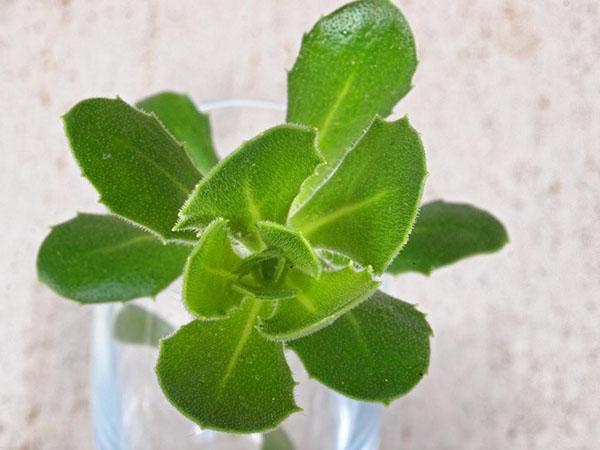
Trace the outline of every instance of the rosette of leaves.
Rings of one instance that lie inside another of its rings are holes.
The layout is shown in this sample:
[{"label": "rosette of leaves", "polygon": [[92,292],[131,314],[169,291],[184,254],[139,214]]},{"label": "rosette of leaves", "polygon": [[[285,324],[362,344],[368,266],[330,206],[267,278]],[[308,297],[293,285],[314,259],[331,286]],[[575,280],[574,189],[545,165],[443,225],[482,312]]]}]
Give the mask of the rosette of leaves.
[{"label": "rosette of leaves", "polygon": [[[413,388],[428,370],[431,330],[424,315],[413,306],[377,290],[381,274],[414,271],[425,273],[468,256],[499,250],[508,240],[504,228],[492,215],[469,205],[438,201],[424,205],[417,220],[426,171],[422,141],[407,119],[385,120],[394,106],[409,90],[417,62],[413,36],[401,12],[386,0],[358,0],[322,18],[303,39],[298,59],[288,76],[288,122],[265,131],[219,162],[212,145],[208,120],[185,95],[167,92],[143,100],[134,107],[119,99],[92,98],[79,103],[64,116],[66,132],[82,173],[98,190],[101,201],[113,215],[82,214],[53,228],[40,249],[37,265],[40,279],[61,295],[85,304],[153,297],[183,272],[183,303],[193,319],[161,341],[156,373],[165,395],[179,411],[203,427],[234,432],[255,432],[273,428],[299,408],[294,399],[294,382],[283,351],[288,348],[297,353],[311,377],[344,394],[360,400],[388,403]],[[140,311],[133,309],[120,321],[127,341],[134,342]],[[170,325],[158,321],[162,330],[171,330]]]}]

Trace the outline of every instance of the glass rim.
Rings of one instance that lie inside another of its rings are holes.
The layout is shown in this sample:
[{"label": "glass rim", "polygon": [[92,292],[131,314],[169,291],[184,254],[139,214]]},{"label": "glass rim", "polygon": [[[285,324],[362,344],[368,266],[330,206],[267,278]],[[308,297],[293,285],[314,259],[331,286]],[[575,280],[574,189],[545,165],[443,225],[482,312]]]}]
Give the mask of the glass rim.
[{"label": "glass rim", "polygon": [[223,109],[232,108],[247,108],[264,109],[276,111],[286,111],[286,104],[280,101],[276,101],[252,98],[232,98],[230,99],[224,99],[202,102],[198,102],[198,106],[201,111],[206,112]]}]

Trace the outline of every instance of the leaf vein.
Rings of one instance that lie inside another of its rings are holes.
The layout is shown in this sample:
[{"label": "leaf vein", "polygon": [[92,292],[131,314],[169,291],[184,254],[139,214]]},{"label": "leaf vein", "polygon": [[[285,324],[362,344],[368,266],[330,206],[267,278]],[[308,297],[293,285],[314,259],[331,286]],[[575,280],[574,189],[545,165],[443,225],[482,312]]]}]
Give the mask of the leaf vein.
[{"label": "leaf vein", "polygon": [[248,179],[244,185],[244,191],[249,214],[250,218],[253,223],[257,223],[262,220],[261,213],[259,208],[253,196],[252,191],[250,187]]},{"label": "leaf vein", "polygon": [[252,333],[255,321],[261,307],[261,303],[255,300],[253,305],[250,311],[246,322],[243,327],[242,332],[226,368],[223,377],[219,383],[218,388],[219,393],[221,393],[239,360],[242,352]]},{"label": "leaf vein", "polygon": [[334,122],[334,118],[343,102],[345,98],[349,92],[355,77],[356,72],[352,72],[348,77],[344,83],[336,99],[331,108],[317,129],[319,130],[319,142],[325,141],[325,137]]},{"label": "leaf vein", "polygon": [[161,166],[155,161],[139,150],[134,146],[130,145],[126,142],[122,142],[128,147],[135,153],[151,166],[154,168],[166,178],[183,194],[184,199],[186,199],[190,192],[192,190],[180,182],[177,178]]},{"label": "leaf vein", "polygon": [[217,268],[208,266],[205,266],[204,268],[206,272],[211,274],[217,276],[228,279],[233,280],[238,278],[238,275],[234,273],[221,268]]},{"label": "leaf vein", "polygon": [[115,244],[107,247],[99,248],[91,250],[87,252],[82,252],[79,254],[86,254],[88,255],[102,253],[111,253],[134,245],[147,240],[155,240],[154,236],[146,235],[140,235]]},{"label": "leaf vein", "polygon": [[345,314],[353,330],[357,337],[357,339],[361,347],[364,352],[366,357],[370,358],[370,354],[369,347],[362,331],[359,323],[357,319],[355,318],[353,313],[350,311]]},{"label": "leaf vein", "polygon": [[305,235],[309,235],[318,229],[333,221],[357,211],[378,201],[386,195],[388,191],[381,191],[365,199],[356,203],[350,205],[346,205],[319,218],[310,222],[310,224],[303,225],[299,227]]},{"label": "leaf vein", "polygon": [[296,292],[296,297],[299,301],[301,305],[311,313],[316,313],[316,309],[315,306],[312,301],[309,297],[300,292],[298,292],[297,294]]}]

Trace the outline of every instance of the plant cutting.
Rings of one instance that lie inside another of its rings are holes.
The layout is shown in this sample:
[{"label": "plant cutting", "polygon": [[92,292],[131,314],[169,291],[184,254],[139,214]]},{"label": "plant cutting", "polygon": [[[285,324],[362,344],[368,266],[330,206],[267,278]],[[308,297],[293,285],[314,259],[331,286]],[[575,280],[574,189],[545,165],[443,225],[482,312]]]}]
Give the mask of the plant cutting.
[{"label": "plant cutting", "polygon": [[[299,54],[288,76],[287,122],[266,130],[219,162],[211,138],[209,120],[186,95],[164,91],[131,105],[120,99],[94,98],[81,101],[64,115],[65,130],[75,159],[111,214],[82,214],[53,228],[40,248],[37,263],[39,279],[62,296],[85,304],[120,302],[155,296],[183,274],[182,303],[190,315],[190,322],[174,331],[167,323],[159,324],[168,336],[162,339],[155,373],[165,395],[178,410],[201,427],[238,433],[253,433],[273,429],[301,407],[294,399],[294,381],[286,359],[286,348],[296,353],[311,377],[350,398],[387,404],[411,390],[428,371],[431,331],[424,314],[413,305],[378,290],[382,275],[413,271],[426,273],[469,256],[497,251],[508,241],[505,229],[490,213],[466,204],[442,201],[420,204],[427,172],[422,141],[407,119],[386,120],[396,103],[409,92],[417,61],[413,35],[402,13],[388,0],[358,0],[322,17],[303,39]],[[135,313],[119,328],[135,327]]]}]

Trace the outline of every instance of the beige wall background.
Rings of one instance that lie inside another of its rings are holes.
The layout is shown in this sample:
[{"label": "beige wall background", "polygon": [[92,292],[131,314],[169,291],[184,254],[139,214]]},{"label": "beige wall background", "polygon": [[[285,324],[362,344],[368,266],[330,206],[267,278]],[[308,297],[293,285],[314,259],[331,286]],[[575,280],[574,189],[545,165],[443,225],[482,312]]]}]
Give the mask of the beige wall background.
[{"label": "beige wall background", "polygon": [[[425,197],[465,201],[488,208],[505,222],[512,243],[500,254],[472,259],[426,277],[414,275],[398,278],[392,287],[399,297],[421,304],[435,331],[430,373],[416,389],[386,410],[382,449],[593,449],[600,444],[600,4],[596,0],[397,0],[416,33],[420,62],[414,89],[398,107],[420,131],[428,153],[429,177]],[[92,449],[88,401],[90,309],[64,301],[36,282],[34,266],[36,250],[51,224],[69,219],[76,210],[97,211],[96,196],[70,157],[59,116],[82,97],[120,95],[130,101],[165,88],[188,92],[198,101],[240,96],[285,100],[285,69],[291,67],[301,36],[321,14],[331,11],[340,1],[293,0],[77,1],[0,0],[0,159],[1,254],[0,259],[0,449]]]}]

